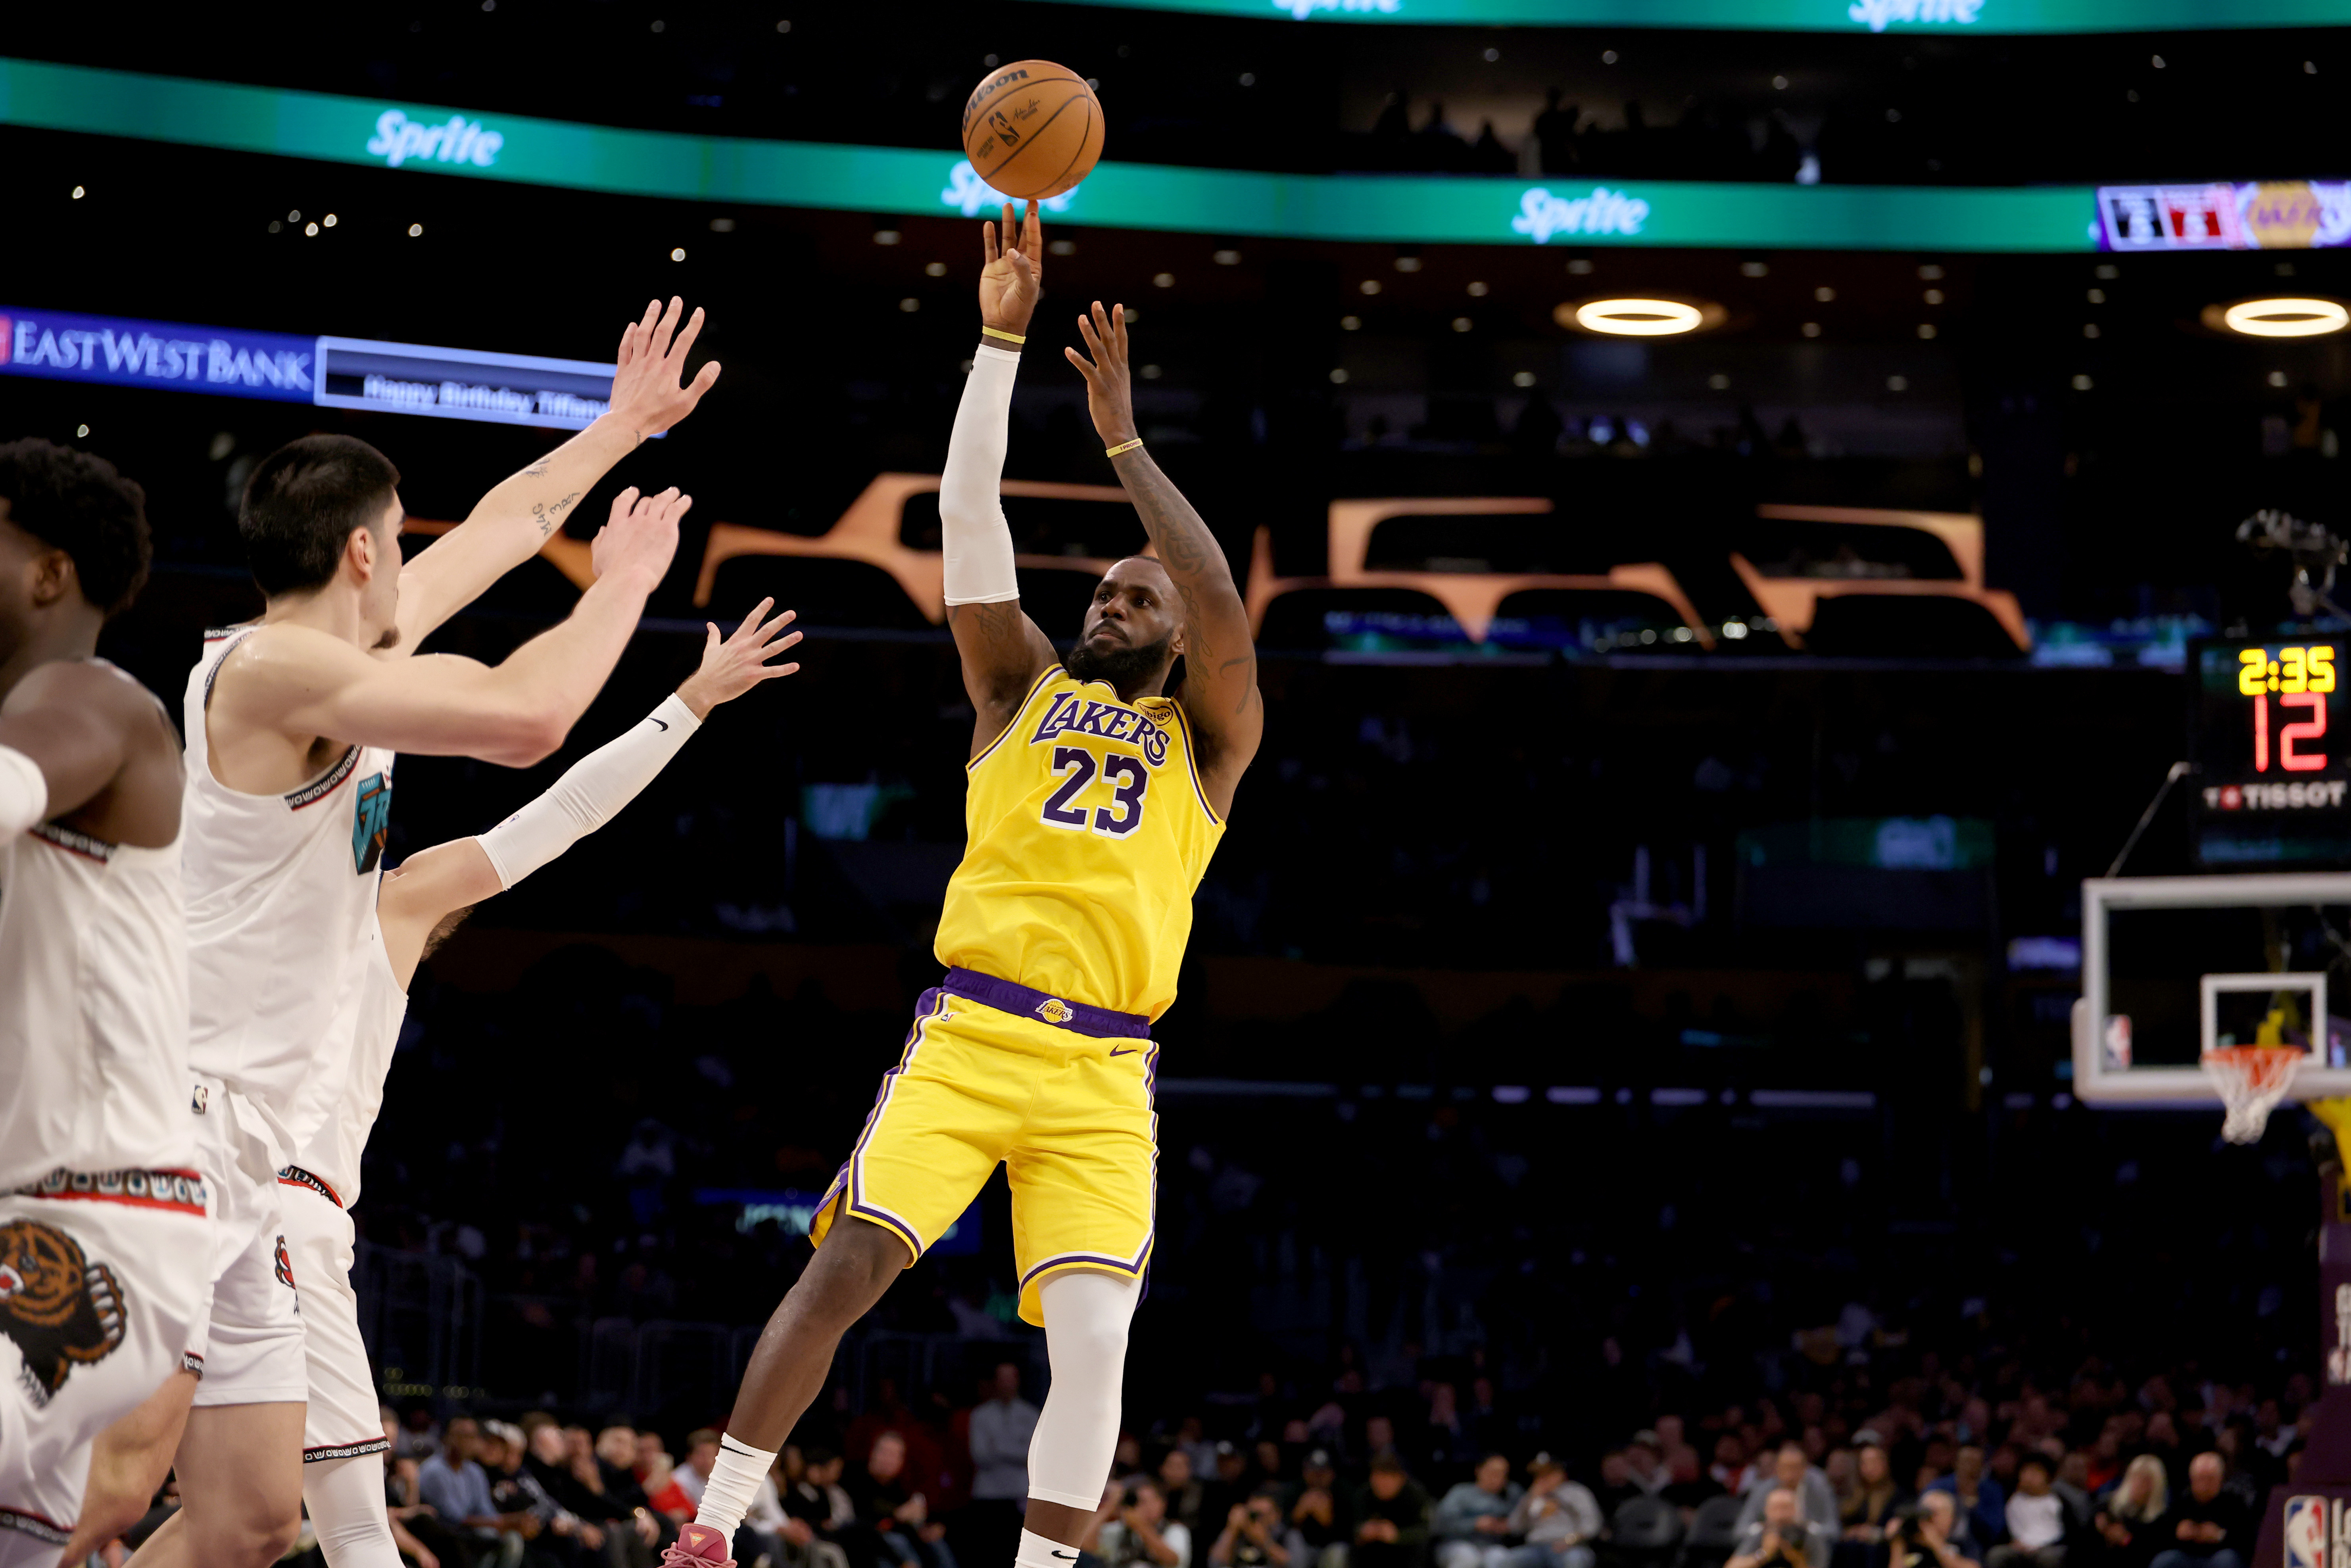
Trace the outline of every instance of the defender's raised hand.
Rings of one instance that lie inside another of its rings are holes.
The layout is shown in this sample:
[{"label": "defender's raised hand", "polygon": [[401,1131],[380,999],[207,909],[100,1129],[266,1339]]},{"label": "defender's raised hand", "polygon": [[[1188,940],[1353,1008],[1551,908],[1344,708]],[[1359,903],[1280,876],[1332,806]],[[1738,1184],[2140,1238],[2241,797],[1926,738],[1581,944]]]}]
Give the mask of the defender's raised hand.
[{"label": "defender's raised hand", "polygon": [[1081,334],[1094,357],[1090,361],[1074,349],[1065,348],[1064,354],[1087,381],[1089,412],[1106,448],[1134,439],[1137,434],[1133,409],[1127,333],[1123,305],[1114,305],[1108,312],[1097,299],[1089,313],[1077,318]]},{"label": "defender's raised hand", "polygon": [[611,390],[611,412],[625,420],[639,442],[667,430],[690,414],[718,377],[721,366],[714,361],[705,364],[690,384],[682,382],[686,357],[703,325],[705,314],[699,307],[686,319],[682,298],[674,297],[664,310],[658,300],[650,303],[643,318],[625,328],[617,355],[618,365]]},{"label": "defender's raised hand", "polygon": [[[1014,206],[1008,203],[1002,207],[1001,233],[995,220],[983,223],[985,265],[979,280],[978,299],[984,326],[1022,337],[1040,296],[1044,240],[1038,204],[1032,200],[1027,204],[1025,222],[1016,225]],[[1018,345],[998,342],[997,346],[1010,349]]]},{"label": "defender's raised hand", "polygon": [[760,601],[733,634],[723,639],[716,623],[706,623],[706,639],[700,667],[677,688],[677,694],[699,720],[706,718],[712,707],[745,694],[759,684],[795,674],[801,667],[797,662],[779,665],[767,662],[789,651],[802,639],[799,632],[784,632],[797,614],[789,610],[763,622],[774,601],[770,597]]},{"label": "defender's raised hand", "polygon": [[641,497],[635,486],[625,490],[614,500],[607,524],[598,533],[591,546],[591,566],[599,579],[631,572],[642,574],[642,586],[648,593],[667,571],[678,543],[678,524],[694,503],[674,486],[654,495]]}]

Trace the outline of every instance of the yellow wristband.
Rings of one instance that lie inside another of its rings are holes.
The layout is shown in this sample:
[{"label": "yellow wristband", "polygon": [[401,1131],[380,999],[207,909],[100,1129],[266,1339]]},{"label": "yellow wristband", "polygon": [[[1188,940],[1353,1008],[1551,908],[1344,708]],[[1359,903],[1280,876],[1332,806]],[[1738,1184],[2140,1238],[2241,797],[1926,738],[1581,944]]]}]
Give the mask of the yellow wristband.
[{"label": "yellow wristband", "polygon": [[1144,444],[1139,437],[1104,450],[1107,456],[1113,457],[1140,447]]},{"label": "yellow wristband", "polygon": [[984,326],[982,329],[984,336],[1000,340],[1017,345],[1024,345],[1026,341],[1025,336],[998,329],[992,327]]}]

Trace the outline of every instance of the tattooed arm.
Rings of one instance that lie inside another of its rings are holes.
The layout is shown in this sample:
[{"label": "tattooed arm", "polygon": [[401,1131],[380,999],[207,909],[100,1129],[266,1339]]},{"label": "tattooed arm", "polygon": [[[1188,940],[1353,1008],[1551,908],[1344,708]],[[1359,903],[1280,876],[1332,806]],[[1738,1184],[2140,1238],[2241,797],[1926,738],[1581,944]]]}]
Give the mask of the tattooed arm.
[{"label": "tattooed arm", "polygon": [[1012,540],[1000,501],[1001,473],[1008,438],[1009,404],[1019,356],[1014,339],[1023,338],[1041,287],[1042,225],[1032,201],[1023,226],[1016,225],[1009,204],[1003,208],[1001,235],[995,222],[983,223],[984,266],[978,288],[984,330],[957,410],[940,490],[946,612],[960,655],[966,687],[977,714],[972,753],[976,757],[1008,727],[1038,675],[1055,662],[1053,646],[1020,608]]},{"label": "tattooed arm", "polygon": [[623,332],[608,413],[546,456],[493,487],[462,523],[418,553],[402,570],[396,620],[400,634],[395,649],[403,654],[498,579],[538,551],[597,481],[644,440],[688,415],[718,376],[719,365],[708,362],[689,384],[681,381],[685,358],[704,322],[698,308],[679,330],[684,303],[674,298],[664,312],[656,302]]},{"label": "tattooed arm", "polygon": [[[1239,779],[1263,737],[1263,705],[1256,683],[1256,659],[1247,611],[1224,551],[1204,521],[1142,446],[1135,445],[1111,459],[1180,599],[1184,614],[1183,650],[1186,673],[1181,696],[1201,749],[1204,781],[1219,816],[1227,811]],[[1078,324],[1092,360],[1071,349],[1064,352],[1086,379],[1090,412],[1106,449],[1114,449],[1137,438],[1131,389],[1127,330],[1122,306],[1105,312],[1098,300]]]}]

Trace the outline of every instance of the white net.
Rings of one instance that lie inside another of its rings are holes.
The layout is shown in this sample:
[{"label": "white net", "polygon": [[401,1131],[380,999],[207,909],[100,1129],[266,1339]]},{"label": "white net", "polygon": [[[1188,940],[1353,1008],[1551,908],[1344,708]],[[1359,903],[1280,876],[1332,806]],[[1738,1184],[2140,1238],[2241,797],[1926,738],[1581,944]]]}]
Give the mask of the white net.
[{"label": "white net", "polygon": [[2225,1109],[2223,1136],[2230,1142],[2242,1145],[2260,1141],[2271,1113],[2291,1091],[2295,1072],[2308,1053],[2297,1048],[2269,1046],[2231,1046],[2203,1053],[2202,1066],[2212,1081]]}]

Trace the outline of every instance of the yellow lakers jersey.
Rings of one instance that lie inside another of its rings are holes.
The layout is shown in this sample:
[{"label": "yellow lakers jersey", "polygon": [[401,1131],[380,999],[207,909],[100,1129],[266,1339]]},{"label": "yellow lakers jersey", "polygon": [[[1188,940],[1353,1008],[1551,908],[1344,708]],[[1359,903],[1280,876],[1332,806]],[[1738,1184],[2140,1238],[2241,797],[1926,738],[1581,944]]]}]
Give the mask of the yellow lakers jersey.
[{"label": "yellow lakers jersey", "polygon": [[1155,1019],[1172,1003],[1192,920],[1192,899],[1225,826],[1206,798],[1187,721],[1179,702],[1163,696],[1125,704],[1106,681],[1082,682],[1056,665],[1039,676],[1008,729],[967,766],[967,853],[948,885],[935,952],[942,964],[980,971],[1068,999]]}]

